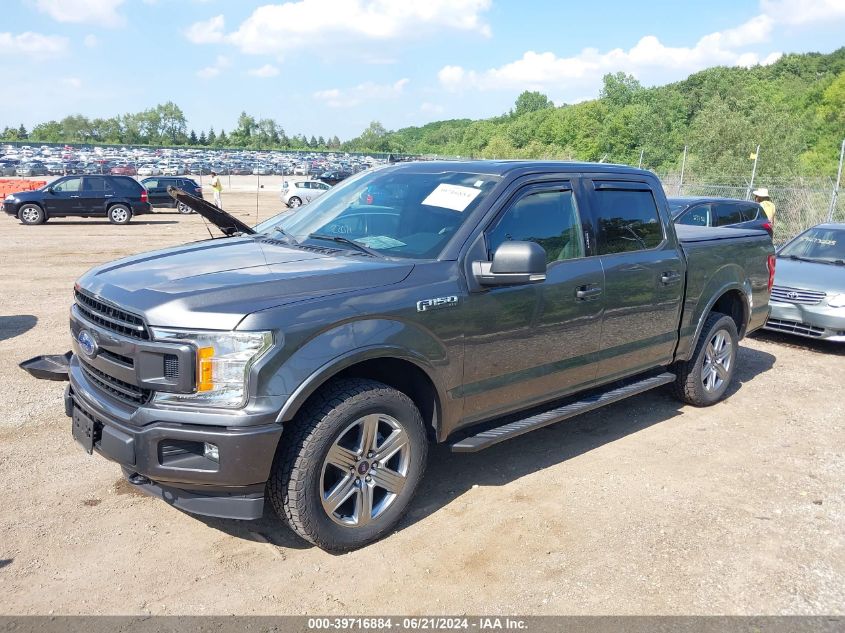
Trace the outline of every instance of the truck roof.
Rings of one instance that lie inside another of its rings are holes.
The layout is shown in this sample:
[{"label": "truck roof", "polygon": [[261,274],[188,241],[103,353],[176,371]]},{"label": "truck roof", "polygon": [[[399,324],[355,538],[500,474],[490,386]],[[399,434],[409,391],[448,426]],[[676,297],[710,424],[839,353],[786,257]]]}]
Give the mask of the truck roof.
[{"label": "truck roof", "polygon": [[398,163],[392,164],[391,168],[399,170],[410,170],[427,172],[448,171],[454,171],[504,176],[512,172],[521,171],[552,171],[578,173],[582,172],[599,173],[623,173],[653,176],[652,172],[620,164],[561,161],[527,160],[459,160],[451,161],[439,160],[437,161],[421,161]]}]

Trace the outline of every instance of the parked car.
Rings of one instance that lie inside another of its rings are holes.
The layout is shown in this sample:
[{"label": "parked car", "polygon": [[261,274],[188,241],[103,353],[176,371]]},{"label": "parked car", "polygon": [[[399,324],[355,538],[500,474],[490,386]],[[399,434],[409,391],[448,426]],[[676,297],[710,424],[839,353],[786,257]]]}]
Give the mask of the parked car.
[{"label": "parked car", "polygon": [[164,166],[161,170],[162,175],[169,176],[177,176],[186,174],[185,173],[184,165],[171,163]]},{"label": "parked car", "polygon": [[18,164],[14,162],[8,161],[10,162],[0,162],[0,176],[17,176],[17,168]]},{"label": "parked car", "polygon": [[322,195],[332,187],[328,184],[317,181],[305,180],[298,181],[284,180],[282,186],[280,200],[290,208],[295,208],[308,203]]},{"label": "parked car", "polygon": [[137,176],[156,176],[161,174],[161,170],[156,166],[152,164],[146,164],[137,169]]},{"label": "parked car", "polygon": [[773,236],[773,228],[761,205],[755,202],[724,198],[701,197],[668,198],[669,206],[676,224],[700,226],[743,228],[764,230]]},{"label": "parked car", "polygon": [[138,174],[134,166],[126,164],[128,165],[118,165],[113,167],[108,171],[112,175],[117,175],[134,176]]},{"label": "parked car", "polygon": [[845,223],[820,224],[801,233],[778,250],[776,273],[770,299],[771,313],[765,327],[770,330],[812,338],[845,343]]},{"label": "parked car", "polygon": [[21,177],[42,176],[49,175],[45,164],[40,162],[28,162],[19,164],[16,169],[16,175]]},{"label": "parked car", "polygon": [[150,212],[147,191],[133,178],[126,176],[89,176],[68,176],[57,179],[48,185],[37,190],[11,194],[4,199],[2,211],[19,219],[23,224],[32,225],[42,224],[51,218],[72,216],[81,217],[107,217],[112,224],[127,224],[133,216]]},{"label": "parked car", "polygon": [[46,164],[46,167],[48,175],[64,175],[64,165],[60,162],[51,162]]},{"label": "parked car", "polygon": [[273,175],[273,167],[269,165],[257,165],[253,167],[252,174],[255,175]]},{"label": "parked car", "polygon": [[157,207],[176,208],[180,213],[187,214],[191,213],[191,209],[181,203],[177,203],[168,193],[167,188],[172,186],[182,189],[195,196],[202,197],[202,191],[201,187],[194,179],[185,177],[176,177],[161,176],[142,179],[141,183],[148,192],[148,200],[152,207]]},{"label": "parked car", "polygon": [[[266,500],[297,534],[327,551],[348,551],[391,533],[410,503],[422,477],[430,442],[448,443],[455,452],[471,452],[662,385],[671,385],[678,399],[697,406],[711,406],[726,396],[737,368],[739,339],[766,323],[774,260],[772,242],[763,232],[673,225],[659,180],[651,173],[621,166],[571,163],[469,161],[396,164],[339,184],[337,191],[295,212],[290,223],[259,233],[206,202],[195,209],[234,238],[165,249],[97,266],[77,280],[69,321],[73,353],[66,362],[70,383],[63,400],[75,441],[122,466],[129,485],[187,512],[244,519],[264,516]],[[405,193],[394,209],[356,203],[360,194],[369,186]],[[359,233],[349,234],[343,216],[400,215],[393,227],[356,220]]]},{"label": "parked car", "polygon": [[318,176],[319,180],[332,186],[339,183],[352,175],[352,173],[350,172],[338,170],[331,170],[324,172]]}]

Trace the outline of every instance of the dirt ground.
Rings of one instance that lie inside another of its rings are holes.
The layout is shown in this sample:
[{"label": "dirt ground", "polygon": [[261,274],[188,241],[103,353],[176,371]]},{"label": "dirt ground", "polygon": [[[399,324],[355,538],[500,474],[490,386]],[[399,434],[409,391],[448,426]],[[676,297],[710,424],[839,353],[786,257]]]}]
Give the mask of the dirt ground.
[{"label": "dirt ground", "polygon": [[[193,517],[133,491],[122,481],[118,466],[75,446],[61,400],[64,384],[33,380],[16,363],[40,353],[62,353],[68,349],[67,319],[73,281],[89,267],[131,253],[205,237],[202,219],[163,211],[120,228],[99,220],[53,220],[40,227],[25,227],[4,216],[0,248],[0,472],[4,492],[0,512],[0,614],[381,614],[499,613],[542,614],[845,614],[845,348],[765,334],[744,341],[738,363],[738,378],[727,400],[707,410],[680,405],[661,390],[516,439],[475,455],[454,455],[441,447],[433,449],[421,492],[397,531],[378,544],[338,557],[308,546],[279,524],[269,509],[262,521],[242,522]],[[257,195],[230,188],[223,203],[245,221],[254,222],[280,210],[277,182]]]}]

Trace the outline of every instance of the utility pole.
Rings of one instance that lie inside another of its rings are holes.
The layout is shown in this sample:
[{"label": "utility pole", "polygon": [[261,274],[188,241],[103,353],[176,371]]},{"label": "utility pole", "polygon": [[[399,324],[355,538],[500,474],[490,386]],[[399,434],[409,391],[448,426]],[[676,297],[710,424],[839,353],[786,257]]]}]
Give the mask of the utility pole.
[{"label": "utility pole", "polygon": [[840,187],[843,167],[843,158],[845,155],[845,140],[844,138],[841,147],[836,184],[833,191],[827,218],[828,223],[832,221],[836,206],[838,196],[838,192]]},{"label": "utility pole", "polygon": [[754,161],[752,171],[751,180],[749,185],[747,189],[745,200],[750,200],[752,191],[754,187],[754,183],[759,156],[760,148],[759,143],[753,156]]},{"label": "utility pole", "polygon": [[641,150],[639,158],[638,168],[641,169],[642,167],[643,157],[644,153],[644,149],[641,149]]},{"label": "utility pole", "polygon": [[680,181],[678,189],[678,196],[682,196],[682,190],[684,178],[685,171],[685,167],[687,156],[687,146],[685,145],[684,147],[682,163],[680,178]]}]

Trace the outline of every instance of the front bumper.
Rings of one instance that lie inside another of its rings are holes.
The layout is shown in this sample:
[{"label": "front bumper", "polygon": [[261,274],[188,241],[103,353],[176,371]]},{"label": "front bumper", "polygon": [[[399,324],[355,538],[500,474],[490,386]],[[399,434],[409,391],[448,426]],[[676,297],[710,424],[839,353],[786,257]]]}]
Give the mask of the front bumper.
[{"label": "front bumper", "polygon": [[809,338],[826,340],[836,342],[845,342],[845,308],[834,308],[824,305],[805,305],[770,301],[770,316],[763,329],[792,334]]},{"label": "front bumper", "polygon": [[[166,419],[171,412],[161,411],[161,420],[156,419],[157,409],[148,408],[145,417],[153,420],[139,427],[116,414],[112,405],[99,397],[95,385],[90,384],[77,363],[71,362],[69,369],[70,384],[65,393],[65,413],[70,417],[84,415],[92,426],[93,451],[121,465],[129,482],[144,492],[160,497],[175,507],[192,513],[229,518],[250,519],[260,518],[263,512],[264,490],[282,430],[278,423],[267,423],[265,415],[256,415],[256,424],[235,426],[220,426],[218,414],[192,413],[186,423]],[[216,463],[203,455],[202,447],[206,442],[218,446],[219,458]],[[214,416],[216,425],[203,425],[203,418],[208,415]]]}]

